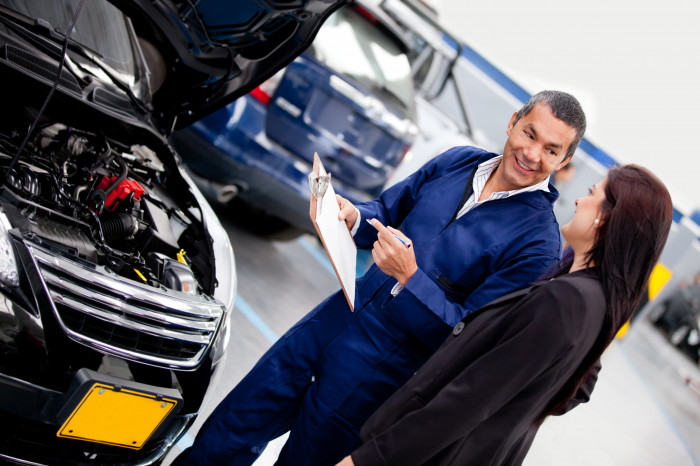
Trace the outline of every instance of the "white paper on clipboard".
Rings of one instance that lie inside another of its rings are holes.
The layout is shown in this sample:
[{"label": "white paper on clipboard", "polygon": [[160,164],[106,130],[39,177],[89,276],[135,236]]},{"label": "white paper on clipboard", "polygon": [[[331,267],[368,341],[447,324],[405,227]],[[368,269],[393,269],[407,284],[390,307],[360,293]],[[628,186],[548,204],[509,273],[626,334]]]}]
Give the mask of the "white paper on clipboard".
[{"label": "white paper on clipboard", "polygon": [[[344,220],[338,220],[339,208],[331,182],[330,181],[318,200],[312,192],[311,197],[310,216],[333,266],[351,310],[355,311],[354,307],[357,248]],[[313,169],[310,179],[327,174],[317,154],[315,154]]]}]

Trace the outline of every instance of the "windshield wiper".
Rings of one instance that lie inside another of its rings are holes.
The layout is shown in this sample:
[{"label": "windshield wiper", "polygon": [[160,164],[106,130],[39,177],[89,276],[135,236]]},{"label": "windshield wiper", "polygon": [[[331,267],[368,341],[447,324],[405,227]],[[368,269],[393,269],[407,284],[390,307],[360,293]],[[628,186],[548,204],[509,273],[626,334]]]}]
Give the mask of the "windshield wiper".
[{"label": "windshield wiper", "polygon": [[[110,67],[109,67],[93,56],[91,49],[76,43],[75,42],[73,51],[77,52],[80,56],[86,59],[99,68],[103,73],[109,77],[113,84],[114,84],[121,90],[126,93],[132,102],[145,114],[149,114],[151,110],[150,105],[145,103],[135,95],[129,85],[123,82],[112,72]],[[79,65],[81,70],[94,75],[90,71]],[[101,57],[102,56],[94,51],[94,55]]]}]

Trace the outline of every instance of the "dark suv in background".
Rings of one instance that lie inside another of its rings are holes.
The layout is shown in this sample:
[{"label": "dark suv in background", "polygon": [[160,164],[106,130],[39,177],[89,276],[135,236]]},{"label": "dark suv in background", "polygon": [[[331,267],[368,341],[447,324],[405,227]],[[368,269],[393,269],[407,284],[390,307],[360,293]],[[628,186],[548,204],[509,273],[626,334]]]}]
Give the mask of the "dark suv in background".
[{"label": "dark suv in background", "polygon": [[183,130],[174,132],[171,139],[202,190],[212,200],[225,204],[233,199],[244,204],[251,222],[257,225],[259,233],[315,231],[309,219],[309,195],[308,178],[315,151],[319,155],[327,171],[332,174],[335,191],[354,202],[370,200],[380,193],[387,179],[409,150],[416,134],[414,93],[403,33],[383,11],[358,1],[336,12],[324,23],[310,48],[287,67],[243,97]]},{"label": "dark suv in background", "polygon": [[288,2],[277,6],[264,2],[132,0],[111,3],[103,0],[0,0],[0,82],[4,90],[0,123],[0,461],[27,464],[156,464],[193,422],[213,384],[226,349],[236,289],[234,255],[225,230],[184,169],[166,138],[174,128],[185,126],[246,93],[286,65],[311,42],[321,23],[341,3],[323,0]]}]

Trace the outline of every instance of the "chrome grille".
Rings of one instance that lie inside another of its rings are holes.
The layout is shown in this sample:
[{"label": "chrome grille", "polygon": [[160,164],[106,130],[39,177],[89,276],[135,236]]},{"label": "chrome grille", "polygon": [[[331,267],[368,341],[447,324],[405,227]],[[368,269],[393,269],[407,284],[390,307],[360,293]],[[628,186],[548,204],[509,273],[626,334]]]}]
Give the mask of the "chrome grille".
[{"label": "chrome grille", "polygon": [[105,268],[73,260],[35,245],[28,245],[53,304],[58,321],[70,338],[102,351],[132,360],[174,368],[192,368],[199,364],[215,336],[225,312],[224,306],[212,298],[202,295],[193,295],[163,288],[157,288],[132,281],[117,275]]}]

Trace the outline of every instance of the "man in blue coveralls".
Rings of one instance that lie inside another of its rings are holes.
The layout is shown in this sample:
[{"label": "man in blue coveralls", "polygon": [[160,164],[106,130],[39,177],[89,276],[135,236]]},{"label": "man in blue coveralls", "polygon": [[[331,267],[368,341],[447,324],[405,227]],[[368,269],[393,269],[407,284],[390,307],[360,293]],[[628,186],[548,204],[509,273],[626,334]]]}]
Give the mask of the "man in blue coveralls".
[{"label": "man in blue coveralls", "polygon": [[350,310],[341,290],[325,300],[282,336],[219,405],[200,430],[193,446],[178,457],[176,464],[251,465],[269,441],[291,430],[277,465],[333,465],[358,446],[358,431],[368,416],[421,366],[465,315],[496,298],[528,285],[558,261],[561,249],[559,231],[551,206],[559,194],[548,182],[550,174],[568,164],[585,131],[585,116],[578,101],[567,93],[546,90],[534,96],[510,120],[502,156],[472,147],[455,147],[436,157],[408,178],[385,191],[378,199],[355,206],[339,196],[340,218],[346,222],[359,248],[371,248],[375,264],[356,282],[355,313]]}]

